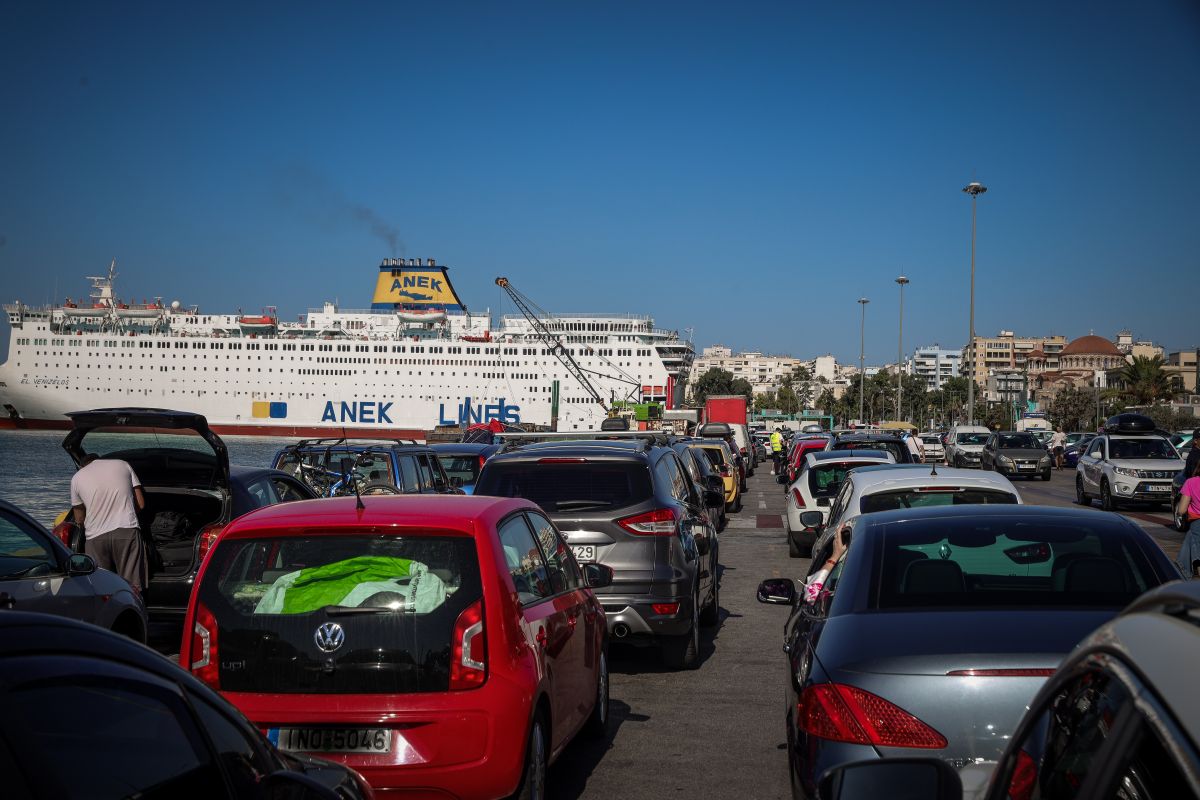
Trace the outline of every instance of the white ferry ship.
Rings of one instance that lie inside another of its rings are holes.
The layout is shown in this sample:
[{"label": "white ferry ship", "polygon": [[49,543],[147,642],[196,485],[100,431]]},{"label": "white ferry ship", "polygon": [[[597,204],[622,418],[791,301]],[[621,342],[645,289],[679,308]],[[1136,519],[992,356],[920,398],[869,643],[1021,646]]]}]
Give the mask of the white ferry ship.
[{"label": "white ferry ship", "polygon": [[[94,408],[135,406],[175,408],[200,412],[218,433],[291,436],[422,437],[433,427],[491,421],[549,425],[557,389],[559,431],[597,429],[612,402],[659,402],[669,409],[682,401],[683,380],[694,356],[692,344],[673,331],[658,329],[648,316],[600,314],[505,315],[494,321],[489,311],[470,312],[459,299],[444,266],[418,259],[385,259],[379,268],[372,306],[367,310],[343,310],[330,301],[290,322],[280,319],[272,307],[259,314],[209,314],[176,302],[124,303],[114,294],[115,261],[104,276],[91,277],[92,291],[86,301],[36,308],[18,302],[4,306],[11,329],[7,360],[0,367],[0,428],[67,428],[67,412]],[[573,357],[582,373],[569,369],[551,350],[559,346]]]}]

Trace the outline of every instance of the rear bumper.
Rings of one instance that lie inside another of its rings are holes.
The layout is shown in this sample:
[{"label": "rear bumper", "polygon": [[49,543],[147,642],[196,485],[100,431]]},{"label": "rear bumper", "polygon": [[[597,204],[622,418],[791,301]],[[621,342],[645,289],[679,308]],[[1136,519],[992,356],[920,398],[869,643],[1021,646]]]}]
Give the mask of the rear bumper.
[{"label": "rear bumper", "polygon": [[[680,636],[689,632],[692,597],[651,597],[647,596],[625,597],[599,596],[605,611],[611,641],[635,644],[650,644],[656,636]],[[655,613],[651,603],[679,603],[678,612],[668,615]]]},{"label": "rear bumper", "polygon": [[481,689],[463,692],[441,692],[418,695],[271,695],[224,693],[258,728],[265,730],[281,727],[388,728],[392,730],[393,751],[387,754],[312,753],[317,756],[351,767],[364,776],[379,796],[446,797],[487,799],[505,797],[515,791],[523,769],[533,694],[494,674]]}]

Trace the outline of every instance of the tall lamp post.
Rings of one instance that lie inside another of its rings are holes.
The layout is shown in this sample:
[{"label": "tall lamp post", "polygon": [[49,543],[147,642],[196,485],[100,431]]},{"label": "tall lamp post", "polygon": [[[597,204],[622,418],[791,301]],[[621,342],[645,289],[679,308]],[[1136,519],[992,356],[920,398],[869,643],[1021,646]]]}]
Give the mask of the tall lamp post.
[{"label": "tall lamp post", "polygon": [[862,311],[862,319],[860,329],[860,397],[859,424],[863,423],[864,402],[865,388],[865,306],[871,301],[864,297],[860,297],[857,302],[860,304]]},{"label": "tall lamp post", "polygon": [[972,201],[971,258],[969,339],[967,348],[968,354],[973,354],[968,389],[968,424],[974,424],[974,377],[976,370],[978,356],[974,349],[975,330],[974,325],[975,264],[976,246],[976,204],[978,195],[986,192],[987,188],[978,182],[972,181],[961,191],[970,194]]},{"label": "tall lamp post", "polygon": [[910,281],[906,276],[902,275],[894,280],[899,284],[900,290],[899,325],[898,347],[897,376],[897,397],[896,401],[897,419],[902,421],[902,401],[903,349],[902,341],[903,335],[903,304],[904,288]]}]

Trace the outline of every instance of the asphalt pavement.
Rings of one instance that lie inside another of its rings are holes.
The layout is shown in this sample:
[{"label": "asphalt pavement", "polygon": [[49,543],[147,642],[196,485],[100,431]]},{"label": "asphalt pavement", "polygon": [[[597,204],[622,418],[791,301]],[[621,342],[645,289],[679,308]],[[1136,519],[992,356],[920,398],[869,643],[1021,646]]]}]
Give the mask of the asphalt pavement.
[{"label": "asphalt pavement", "polygon": [[[799,577],[807,572],[808,560],[789,558],[783,535],[784,492],[766,466],[750,479],[745,506],[720,536],[721,584],[721,626],[704,634],[703,664],[694,672],[672,672],[661,666],[655,651],[614,646],[611,655],[612,728],[606,742],[579,740],[568,747],[549,773],[548,797],[563,800],[582,798],[634,800],[672,796],[790,798],[785,752],[784,713],[785,664],[781,649],[785,608],[756,602],[757,582],[768,577]],[[1026,504],[1074,506],[1074,470],[1054,471],[1051,481],[1017,479],[1014,483]],[[1150,534],[1172,559],[1178,551],[1183,535],[1172,529],[1170,512],[1141,507],[1121,511]]]}]

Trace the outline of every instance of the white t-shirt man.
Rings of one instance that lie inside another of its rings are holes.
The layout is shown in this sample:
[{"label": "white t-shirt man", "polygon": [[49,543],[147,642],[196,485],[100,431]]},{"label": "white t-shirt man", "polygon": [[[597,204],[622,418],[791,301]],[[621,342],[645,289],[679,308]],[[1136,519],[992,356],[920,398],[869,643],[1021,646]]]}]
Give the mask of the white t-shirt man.
[{"label": "white t-shirt man", "polygon": [[910,434],[905,437],[906,444],[916,463],[923,463],[923,447],[916,437]]},{"label": "white t-shirt man", "polygon": [[117,529],[137,529],[139,525],[135,503],[135,490],[140,491],[141,484],[132,467],[126,461],[115,459],[97,459],[87,464],[75,473],[71,481],[71,506],[83,506],[85,513],[85,535],[89,540]]},{"label": "white t-shirt man", "polygon": [[1063,431],[1059,430],[1052,434],[1050,441],[1051,448],[1065,447],[1067,436]]}]

